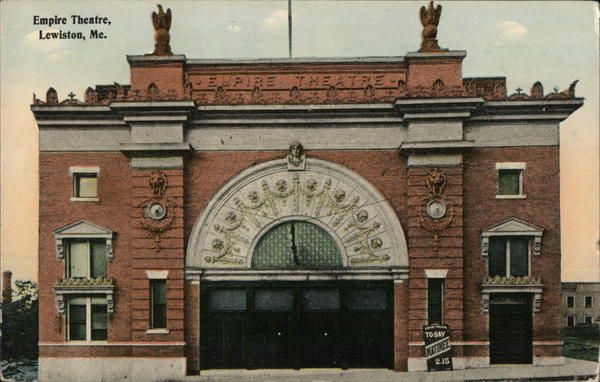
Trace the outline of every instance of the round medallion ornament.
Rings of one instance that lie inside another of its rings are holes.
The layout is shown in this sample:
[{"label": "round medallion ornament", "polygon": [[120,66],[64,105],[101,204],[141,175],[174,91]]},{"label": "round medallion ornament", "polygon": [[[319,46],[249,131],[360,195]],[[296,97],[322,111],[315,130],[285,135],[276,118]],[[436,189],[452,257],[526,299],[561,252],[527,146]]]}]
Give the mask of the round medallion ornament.
[{"label": "round medallion ornament", "polygon": [[446,207],[445,203],[438,199],[434,199],[434,200],[429,201],[426,206],[426,211],[429,216],[434,219],[439,219],[445,216],[446,212]]},{"label": "round medallion ornament", "polygon": [[157,202],[150,204],[147,209],[147,215],[153,220],[160,220],[164,218],[166,214],[167,210],[167,208],[162,204],[158,202]]}]

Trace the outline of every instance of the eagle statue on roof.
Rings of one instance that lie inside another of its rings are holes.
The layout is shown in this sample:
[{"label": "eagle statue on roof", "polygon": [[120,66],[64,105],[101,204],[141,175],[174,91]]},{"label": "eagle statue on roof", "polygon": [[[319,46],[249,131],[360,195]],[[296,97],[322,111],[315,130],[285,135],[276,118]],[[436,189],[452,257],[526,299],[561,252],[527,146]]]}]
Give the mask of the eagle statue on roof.
[{"label": "eagle statue on roof", "polygon": [[154,51],[151,55],[173,55],[170,46],[170,36],[169,31],[171,26],[172,14],[169,8],[165,14],[162,5],[158,4],[158,14],[155,12],[152,13],[152,18],[153,26],[155,30],[154,36],[155,42],[155,47]]},{"label": "eagle statue on roof", "polygon": [[436,37],[437,35],[437,26],[438,26],[442,10],[441,4],[434,8],[433,2],[431,0],[427,9],[424,5],[420,10],[420,20],[423,26],[422,37],[422,42],[420,52],[426,52],[439,51],[442,49],[438,46]]}]

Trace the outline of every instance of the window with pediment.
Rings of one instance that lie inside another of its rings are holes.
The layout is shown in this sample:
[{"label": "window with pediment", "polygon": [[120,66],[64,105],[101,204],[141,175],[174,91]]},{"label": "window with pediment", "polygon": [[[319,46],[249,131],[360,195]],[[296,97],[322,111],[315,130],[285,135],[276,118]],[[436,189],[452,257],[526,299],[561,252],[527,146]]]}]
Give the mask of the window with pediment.
[{"label": "window with pediment", "polygon": [[[98,306],[105,306],[106,313],[113,313],[114,280],[107,278],[107,263],[113,259],[113,250],[112,246],[114,233],[108,229],[83,220],[81,220],[58,229],[53,232],[55,243],[57,260],[64,262],[65,270],[63,279],[57,281],[53,288],[55,295],[57,311],[59,315],[67,315],[68,320],[71,315],[70,306],[73,305],[75,323],[83,320],[82,306],[86,305],[86,320],[91,320],[95,317],[101,317],[90,313],[100,308],[92,308],[89,301],[101,299],[106,302]],[[78,331],[74,338],[81,339],[82,328],[69,321],[68,325],[74,324],[73,330]],[[88,328],[85,340],[93,339]],[[83,305],[82,301],[88,301]]]},{"label": "window with pediment", "polygon": [[542,280],[533,276],[531,269],[532,257],[541,255],[543,229],[534,225],[513,217],[481,230],[481,256],[487,260],[487,275],[483,279],[480,287],[482,300],[481,312],[486,314],[489,310],[490,295],[504,293],[526,293],[532,295],[532,307],[534,312],[539,312],[541,308],[543,287]]}]

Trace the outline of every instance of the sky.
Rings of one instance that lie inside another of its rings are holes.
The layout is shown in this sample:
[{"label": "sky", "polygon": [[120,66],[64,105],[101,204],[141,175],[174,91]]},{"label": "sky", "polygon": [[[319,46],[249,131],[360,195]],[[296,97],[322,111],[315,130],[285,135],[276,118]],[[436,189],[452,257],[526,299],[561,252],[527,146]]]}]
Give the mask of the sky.
[{"label": "sky", "polygon": [[[86,88],[96,84],[129,83],[129,70],[125,55],[147,54],[153,50],[153,31],[150,15],[156,8],[156,1],[39,1],[5,0],[0,2],[0,43],[1,233],[1,268],[13,271],[13,279],[37,279],[38,147],[37,127],[29,107],[34,92],[43,100],[48,87],[55,87],[62,101],[71,90],[81,99]],[[592,1],[439,1],[443,8],[438,34],[439,45],[444,48],[468,51],[463,66],[463,77],[506,76],[510,95],[518,86],[527,92],[535,81],[542,81],[546,94],[556,87],[563,91],[574,80],[579,79],[576,95],[585,98],[585,105],[561,125],[561,181],[562,281],[600,281],[599,228],[599,67],[598,4]],[[401,56],[419,49],[421,26],[418,15],[419,9],[427,1],[321,1],[293,0],[293,57]],[[287,1],[170,1],[161,2],[163,6],[172,10],[171,46],[174,52],[192,58],[268,58],[288,56]],[[92,27],[104,32],[108,38],[100,40],[39,40],[39,33],[58,30],[88,33]],[[70,15],[109,17],[110,25],[72,25]],[[35,17],[68,17],[68,25],[52,26],[33,24]]]}]

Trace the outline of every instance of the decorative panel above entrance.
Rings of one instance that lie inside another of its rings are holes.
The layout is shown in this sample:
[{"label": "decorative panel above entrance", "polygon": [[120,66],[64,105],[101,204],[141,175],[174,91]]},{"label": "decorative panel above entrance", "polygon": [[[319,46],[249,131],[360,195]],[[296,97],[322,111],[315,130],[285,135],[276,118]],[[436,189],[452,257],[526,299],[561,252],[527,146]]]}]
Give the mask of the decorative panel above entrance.
[{"label": "decorative panel above entrance", "polygon": [[294,235],[311,235],[321,232],[331,239],[322,250],[321,256],[331,256],[330,251],[339,253],[338,260],[320,264],[317,258],[310,264],[294,264],[291,256],[289,267],[284,264],[278,266],[291,269],[328,267],[340,269],[375,268],[398,269],[406,269],[408,265],[406,243],[402,228],[395,213],[383,195],[362,177],[337,164],[307,157],[305,171],[288,171],[287,159],[271,161],[245,170],[221,188],[200,215],[192,231],[188,245],[186,263],[189,273],[202,270],[219,269],[250,269],[254,263],[253,256],[262,256],[263,251],[261,239],[265,236],[277,234],[277,229],[282,230],[281,235],[289,235],[292,226],[299,230]]},{"label": "decorative panel above entrance", "polygon": [[252,268],[277,267],[313,267],[322,268],[343,266],[335,242],[326,231],[314,224],[302,221],[290,221],[274,227],[262,236],[254,250],[252,258]]}]

